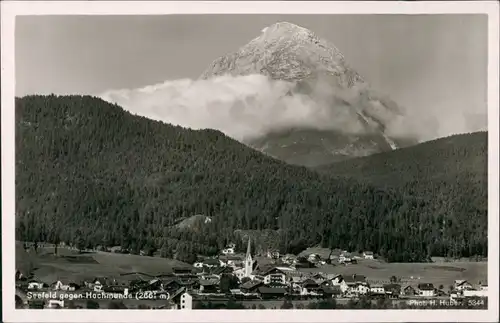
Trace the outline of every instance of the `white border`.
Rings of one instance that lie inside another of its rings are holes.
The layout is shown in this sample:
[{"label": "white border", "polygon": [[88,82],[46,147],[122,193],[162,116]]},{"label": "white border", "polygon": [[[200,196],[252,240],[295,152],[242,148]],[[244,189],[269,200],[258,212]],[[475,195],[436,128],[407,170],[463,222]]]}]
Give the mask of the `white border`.
[{"label": "white border", "polygon": [[[373,322],[429,321],[436,322],[498,322],[498,242],[499,152],[498,148],[499,124],[499,7],[497,1],[396,2],[366,1],[338,2],[288,1],[284,2],[272,1],[230,1],[207,2],[113,1],[1,1],[1,67],[2,85],[1,89],[2,189],[2,244],[3,320],[9,322],[125,322],[256,322],[260,321],[275,322],[327,322],[340,321]],[[247,14],[251,13],[270,14],[462,14],[472,13],[488,15],[488,37],[489,42],[488,57],[488,81],[489,179],[488,183],[489,213],[488,279],[490,292],[489,309],[480,311],[468,310],[336,310],[332,313],[324,310],[256,310],[198,310],[194,311],[94,310],[14,310],[14,266],[15,248],[13,243],[15,222],[14,193],[14,99],[15,91],[14,39],[15,15],[22,15],[68,14],[107,15],[180,14],[191,14]]]}]

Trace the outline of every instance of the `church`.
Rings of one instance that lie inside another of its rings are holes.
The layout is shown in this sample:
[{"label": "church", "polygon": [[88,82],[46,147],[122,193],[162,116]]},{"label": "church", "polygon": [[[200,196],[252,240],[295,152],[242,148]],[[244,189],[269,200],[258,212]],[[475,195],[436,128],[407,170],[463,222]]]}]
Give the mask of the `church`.
[{"label": "church", "polygon": [[251,275],[253,270],[253,260],[251,254],[251,240],[249,236],[247,250],[244,262],[244,277],[250,277],[251,279]]},{"label": "church", "polygon": [[234,271],[234,273],[240,280],[246,277],[253,279],[253,275],[252,275],[254,263],[254,261],[251,254],[251,240],[249,237],[248,242],[247,249],[243,264],[243,268],[240,268]]}]

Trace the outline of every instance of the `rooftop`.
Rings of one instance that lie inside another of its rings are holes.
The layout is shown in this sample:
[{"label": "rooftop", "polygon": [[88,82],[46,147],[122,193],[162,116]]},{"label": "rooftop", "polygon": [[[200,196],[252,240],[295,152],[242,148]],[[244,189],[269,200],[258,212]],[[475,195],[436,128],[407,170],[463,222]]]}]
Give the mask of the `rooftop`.
[{"label": "rooftop", "polygon": [[365,283],[366,281],[366,277],[363,275],[354,274],[352,275],[347,275],[343,276],[344,281],[346,281],[346,283]]},{"label": "rooftop", "polygon": [[208,280],[202,279],[199,281],[200,285],[205,286],[211,286],[218,285],[219,283],[218,281],[214,280]]},{"label": "rooftop", "polygon": [[248,281],[244,283],[239,287],[245,289],[250,289],[260,285],[264,283],[263,282],[258,280],[251,280],[253,281]]},{"label": "rooftop", "polygon": [[420,283],[422,284],[418,284],[418,289],[423,290],[434,290],[434,288],[433,284],[429,283]]},{"label": "rooftop", "polygon": [[220,263],[221,262],[217,259],[213,258],[208,258],[203,261],[203,264],[210,265],[219,265]]}]

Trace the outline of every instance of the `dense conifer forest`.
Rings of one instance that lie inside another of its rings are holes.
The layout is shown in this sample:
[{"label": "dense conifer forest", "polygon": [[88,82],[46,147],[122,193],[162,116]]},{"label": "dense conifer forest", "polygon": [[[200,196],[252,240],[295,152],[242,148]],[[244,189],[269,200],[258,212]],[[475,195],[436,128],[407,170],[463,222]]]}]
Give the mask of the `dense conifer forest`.
[{"label": "dense conifer forest", "polygon": [[[409,195],[418,195],[430,190],[445,193],[450,193],[442,189],[449,190],[450,185],[460,190],[463,195],[465,189],[472,188],[468,185],[464,185],[465,181],[472,185],[473,190],[486,189],[487,183],[487,132],[477,132],[468,134],[461,134],[422,143],[411,147],[335,163],[317,168],[321,173],[359,179],[365,182],[381,187],[402,190]],[[483,193],[478,191],[472,194],[477,195],[485,201]],[[424,196],[434,197],[431,193]],[[455,198],[458,194],[452,194]]]},{"label": "dense conifer forest", "polygon": [[[142,249],[161,251],[162,256],[191,261],[194,254],[214,254],[229,241],[238,241],[236,230],[276,230],[277,244],[281,252],[295,251],[303,246],[318,245],[355,250],[373,250],[391,261],[425,261],[431,256],[470,256],[487,254],[486,144],[486,133],[458,136],[332,166],[319,172],[296,166],[292,166],[266,156],[214,130],[190,130],[132,115],[117,106],[89,96],[29,96],[16,100],[16,234],[18,240],[57,242],[62,241],[84,247],[121,245],[135,253]],[[175,224],[198,213],[212,219],[191,230],[180,230]]]},{"label": "dense conifer forest", "polygon": [[[433,243],[443,255],[466,255],[475,254],[470,244],[483,243],[485,253],[487,242],[487,206],[488,182],[487,169],[488,135],[486,131],[476,133],[455,135],[427,142],[411,147],[341,162],[318,168],[321,173],[341,177],[361,180],[366,183],[387,190],[396,191],[405,198],[418,199],[427,205],[427,212],[420,214],[423,224],[428,221],[434,222],[432,228],[437,228],[440,221],[443,226],[437,231],[429,233],[450,247],[445,251],[440,243]],[[440,236],[436,232],[447,232],[453,234]],[[462,238],[453,242],[455,234]],[[460,252],[465,248],[469,248],[469,252]]]}]

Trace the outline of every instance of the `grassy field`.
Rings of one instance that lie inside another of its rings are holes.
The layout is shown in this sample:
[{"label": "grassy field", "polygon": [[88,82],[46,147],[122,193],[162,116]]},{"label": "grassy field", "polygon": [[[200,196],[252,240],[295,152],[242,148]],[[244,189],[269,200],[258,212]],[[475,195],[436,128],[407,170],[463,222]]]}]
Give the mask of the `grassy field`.
[{"label": "grassy field", "polygon": [[[25,252],[21,243],[16,243],[16,266],[26,271],[29,267],[36,268],[34,272],[37,278],[49,284],[61,279],[67,279],[77,282],[87,278],[107,276],[114,277],[124,273],[135,272],[140,272],[152,275],[167,273],[171,272],[173,267],[190,265],[174,260],[162,258],[100,252],[79,254],[73,250],[60,248],[56,258],[53,248],[40,248],[38,254]],[[423,282],[433,283],[437,287],[443,284],[445,291],[457,279],[464,279],[475,285],[480,282],[487,282],[487,262],[473,262],[463,261],[459,262],[419,263],[387,263],[376,260],[359,260],[358,264],[350,265],[327,265],[317,268],[299,270],[305,272],[321,272],[331,274],[340,274],[345,275],[356,274],[365,275],[370,283],[384,283],[389,282],[389,278],[393,275],[400,279],[403,285],[409,284],[414,285]]]},{"label": "grassy field", "polygon": [[358,264],[348,265],[326,265],[318,268],[306,269],[300,269],[300,271],[307,272],[321,272],[331,274],[340,274],[344,275],[357,274],[366,276],[368,281],[374,283],[388,283],[391,276],[395,276],[400,279],[402,285],[410,284],[414,285],[425,282],[432,283],[437,287],[442,284],[445,290],[448,290],[448,286],[452,285],[454,280],[461,279],[467,280],[472,284],[477,284],[480,282],[487,282],[487,262],[460,262],[438,263],[387,263],[376,260],[359,260]]},{"label": "grassy field", "polygon": [[78,283],[85,279],[99,277],[117,277],[124,273],[137,272],[153,275],[171,273],[173,267],[183,267],[190,265],[175,260],[163,258],[101,252],[83,253],[79,255],[77,251],[59,247],[57,256],[54,255],[54,249],[50,247],[39,248],[38,253],[30,252],[29,253],[24,250],[22,243],[16,242],[16,267],[26,272],[31,268],[34,268],[34,273],[37,278],[49,284],[62,279],[73,281]]},{"label": "grassy field", "polygon": [[[300,269],[300,271],[309,272],[322,272],[330,274],[340,274],[345,275],[354,274],[358,274],[366,276],[368,281],[375,283],[388,283],[391,276],[395,276],[401,279],[401,284],[405,285],[407,284],[414,285],[425,282],[433,283],[437,287],[443,285],[446,292],[449,286],[453,284],[454,280],[463,279],[468,281],[473,285],[482,282],[487,282],[487,261],[473,262],[463,259],[451,262],[446,262],[444,258],[433,258],[434,263],[388,263],[377,260],[358,260],[358,264],[344,266],[338,264],[334,266],[328,265],[312,269]],[[312,253],[320,255],[324,258],[328,257],[330,252],[328,248],[311,247],[301,253],[302,256],[306,256]]]}]

